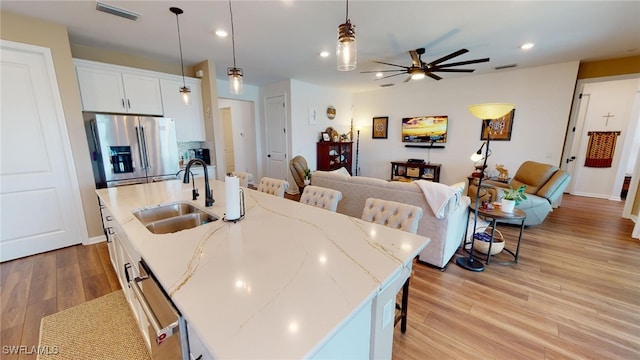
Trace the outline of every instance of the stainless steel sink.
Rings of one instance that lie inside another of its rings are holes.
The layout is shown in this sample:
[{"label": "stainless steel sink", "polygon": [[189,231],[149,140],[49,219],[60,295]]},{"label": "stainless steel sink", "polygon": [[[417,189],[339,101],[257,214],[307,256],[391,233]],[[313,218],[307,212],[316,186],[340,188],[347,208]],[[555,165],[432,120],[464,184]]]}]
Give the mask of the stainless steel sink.
[{"label": "stainless steel sink", "polygon": [[156,221],[146,224],[146,228],[151,232],[155,234],[161,234],[172,233],[187,229],[193,228],[210,222],[218,220],[218,218],[209,214],[201,212],[196,212],[188,214],[172,217],[165,219]]},{"label": "stainless steel sink", "polygon": [[181,202],[169,204],[150,208],[141,209],[133,212],[134,216],[151,232],[155,234],[163,234],[172,233],[187,229],[193,228],[214,221],[219,220],[217,216],[209,214],[202,210],[188,203]]},{"label": "stainless steel sink", "polygon": [[169,204],[155,207],[142,209],[134,212],[134,216],[144,224],[147,224],[154,221],[160,220],[182,215],[200,211],[202,211],[189,203],[180,202]]}]

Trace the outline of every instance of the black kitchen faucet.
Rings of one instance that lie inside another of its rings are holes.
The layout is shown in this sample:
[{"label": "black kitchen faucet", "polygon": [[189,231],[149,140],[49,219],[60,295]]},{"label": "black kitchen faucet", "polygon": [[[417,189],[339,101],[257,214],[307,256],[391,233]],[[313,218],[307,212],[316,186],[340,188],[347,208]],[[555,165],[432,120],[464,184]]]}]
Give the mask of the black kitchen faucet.
[{"label": "black kitchen faucet", "polygon": [[[207,169],[206,164],[203,160],[199,159],[193,159],[186,165],[183,183],[188,184],[189,180],[190,169],[193,164],[198,164],[202,165],[204,173],[205,189],[205,206],[208,207],[212,206],[215,201],[212,195],[210,188]],[[195,189],[195,182],[194,180],[193,200],[196,200],[197,196],[199,195],[197,189]]]}]

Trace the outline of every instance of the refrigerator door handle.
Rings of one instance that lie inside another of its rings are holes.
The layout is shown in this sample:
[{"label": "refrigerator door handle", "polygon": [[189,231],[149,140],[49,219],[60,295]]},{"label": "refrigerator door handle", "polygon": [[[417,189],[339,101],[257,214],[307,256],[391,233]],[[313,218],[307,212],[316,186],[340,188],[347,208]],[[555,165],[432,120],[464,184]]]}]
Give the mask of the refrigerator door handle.
[{"label": "refrigerator door handle", "polygon": [[141,167],[142,169],[146,169],[144,152],[142,148],[143,146],[142,140],[139,128],[138,126],[135,126],[137,141],[138,139],[138,147],[140,158]]},{"label": "refrigerator door handle", "polygon": [[146,136],[144,130],[144,126],[140,126],[142,143],[142,147],[144,154],[143,153],[145,164],[145,169],[150,169],[148,156],[147,149],[147,145]]},{"label": "refrigerator door handle", "polygon": [[95,151],[93,151],[92,156],[92,161],[97,161],[98,159],[97,153],[100,152],[100,144],[98,140],[98,137],[96,133],[96,125],[95,120],[94,120],[90,122],[90,126],[92,138],[94,146]]}]

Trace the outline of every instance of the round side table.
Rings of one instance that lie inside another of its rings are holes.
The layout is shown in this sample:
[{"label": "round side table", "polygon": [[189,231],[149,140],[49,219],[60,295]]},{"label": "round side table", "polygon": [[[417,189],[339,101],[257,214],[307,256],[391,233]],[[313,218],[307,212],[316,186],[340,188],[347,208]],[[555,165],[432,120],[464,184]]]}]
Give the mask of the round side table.
[{"label": "round side table", "polygon": [[[495,208],[491,210],[485,209],[478,207],[478,216],[484,218],[484,220],[490,221],[492,229],[488,252],[486,259],[486,264],[489,265],[491,258],[491,247],[493,244],[496,226],[498,222],[511,222],[514,220],[521,220],[519,235],[515,254],[512,250],[505,248],[503,249],[514,257],[514,261],[510,262],[500,262],[496,264],[508,264],[517,263],[519,254],[526,213],[519,209],[514,209],[514,211],[510,213],[504,212],[499,208]],[[470,211],[468,218],[469,219],[471,213],[475,213],[475,203],[471,203],[469,206]],[[465,235],[465,248],[468,243],[466,233]],[[473,243],[473,235],[471,240]]]}]

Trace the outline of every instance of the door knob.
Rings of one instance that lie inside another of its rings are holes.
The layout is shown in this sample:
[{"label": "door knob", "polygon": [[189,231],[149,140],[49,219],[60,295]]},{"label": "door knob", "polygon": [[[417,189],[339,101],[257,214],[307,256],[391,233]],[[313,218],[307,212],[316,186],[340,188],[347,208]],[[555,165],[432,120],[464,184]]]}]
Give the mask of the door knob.
[{"label": "door knob", "polygon": [[266,156],[270,158],[272,156],[269,154]]},{"label": "door knob", "polygon": [[566,163],[568,163],[575,160],[576,157],[575,156],[571,156],[571,157],[566,159]]}]

